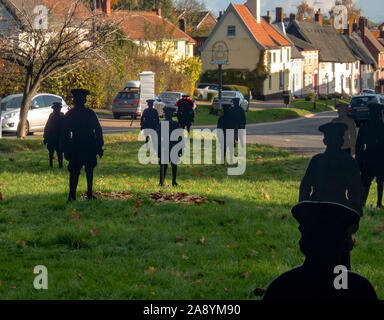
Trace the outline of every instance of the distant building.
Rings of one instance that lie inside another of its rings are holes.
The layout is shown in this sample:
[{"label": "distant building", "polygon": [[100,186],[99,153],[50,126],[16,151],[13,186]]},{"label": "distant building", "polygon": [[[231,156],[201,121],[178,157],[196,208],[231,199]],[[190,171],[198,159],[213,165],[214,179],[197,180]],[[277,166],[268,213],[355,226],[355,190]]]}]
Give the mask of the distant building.
[{"label": "distant building", "polygon": [[229,56],[229,64],[223,66],[223,69],[247,70],[251,71],[255,70],[260,58],[264,58],[263,62],[268,71],[268,78],[261,84],[262,90],[258,93],[260,99],[270,99],[281,98],[284,93],[291,90],[290,76],[291,58],[291,43],[285,36],[281,34],[277,27],[270,24],[260,16],[260,0],[249,0],[243,5],[230,4],[226,11],[220,19],[207,40],[201,49],[202,71],[212,70],[216,70],[217,66],[211,64],[212,58],[212,51],[214,44],[220,41],[224,42],[228,48]]},{"label": "distant building", "polygon": [[173,24],[167,19],[161,16],[161,9],[150,11],[111,10],[110,4],[110,0],[98,0],[97,4],[97,8],[103,12],[105,21],[115,22],[125,34],[127,38],[137,45],[145,52],[155,54],[164,55],[168,61],[177,61],[181,59],[193,57],[195,40]]}]

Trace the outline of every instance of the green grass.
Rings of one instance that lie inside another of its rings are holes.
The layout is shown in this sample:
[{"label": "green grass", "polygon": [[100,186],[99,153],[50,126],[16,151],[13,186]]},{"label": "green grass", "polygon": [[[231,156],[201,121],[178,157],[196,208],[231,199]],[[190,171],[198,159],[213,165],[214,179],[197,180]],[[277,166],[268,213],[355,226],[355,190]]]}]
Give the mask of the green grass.
[{"label": "green grass", "polygon": [[[247,124],[252,124],[278,121],[297,118],[303,116],[310,114],[310,112],[305,110],[293,108],[283,108],[279,109],[249,110],[246,114]],[[210,106],[199,106],[197,115],[196,115],[194,124],[195,126],[206,125],[217,125],[218,120],[219,116],[215,115],[209,113]]]},{"label": "green grass", "polygon": [[[291,101],[293,102],[290,103],[297,108],[309,111],[310,112],[319,112],[330,111],[335,110],[334,105],[334,100],[329,98],[328,103],[328,107],[326,101],[327,100],[316,100],[316,110],[314,110],[314,102],[312,101],[307,101],[299,99]],[[344,103],[349,104],[349,101],[345,100],[337,99],[337,103]]]},{"label": "green grass", "polygon": [[[191,205],[171,203],[157,204],[148,198],[148,194],[158,190],[158,166],[137,164],[137,151],[140,145],[135,134],[106,137],[105,155],[95,171],[95,189],[105,192],[124,190],[133,192],[134,197],[128,200],[81,202],[66,204],[68,177],[67,170],[49,169],[47,151],[41,148],[20,152],[20,144],[41,145],[41,140],[26,140],[21,142],[14,140],[1,141],[1,145],[14,154],[0,152],[0,191],[5,198],[0,203],[0,299],[256,299],[251,292],[257,287],[265,288],[275,277],[301,263],[303,258],[298,246],[299,235],[297,222],[290,215],[290,208],[298,201],[298,187],[309,160],[268,146],[248,145],[247,170],[243,176],[227,177],[225,166],[207,165],[182,165],[179,169],[179,188],[164,187],[165,192],[179,191],[206,196],[209,202],[199,205]],[[373,235],[372,231],[383,220],[384,211],[366,211],[357,236],[357,246],[352,253],[352,268],[367,277],[377,288],[380,299],[384,297],[383,234]],[[31,272],[36,265],[47,265],[49,277],[49,289],[37,291],[32,287],[35,275]],[[86,190],[84,172],[80,178],[79,193]],[[225,200],[224,204],[215,204],[214,199]],[[374,193],[370,196],[369,203],[374,203]],[[74,212],[79,219],[71,219]]]}]

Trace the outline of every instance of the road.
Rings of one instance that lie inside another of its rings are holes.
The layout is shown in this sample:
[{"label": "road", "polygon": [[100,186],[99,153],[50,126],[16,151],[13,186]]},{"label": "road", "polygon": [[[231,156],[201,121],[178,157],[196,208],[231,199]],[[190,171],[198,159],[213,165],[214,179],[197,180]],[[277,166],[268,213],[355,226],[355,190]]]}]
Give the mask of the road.
[{"label": "road", "polygon": [[[318,126],[329,122],[338,115],[335,111],[326,112],[317,114],[309,118],[302,118],[270,123],[247,125],[247,143],[253,143],[266,144],[293,151],[298,154],[307,155],[311,155],[324,151],[323,135],[318,130]],[[115,134],[128,132],[138,130],[140,123],[136,120],[132,122],[130,119],[126,119],[118,120],[106,118],[100,118],[100,122],[103,128],[104,134]],[[34,136],[39,137],[42,133],[37,131]],[[210,128],[214,128],[214,126],[207,126]],[[15,137],[7,135],[4,137]]]}]

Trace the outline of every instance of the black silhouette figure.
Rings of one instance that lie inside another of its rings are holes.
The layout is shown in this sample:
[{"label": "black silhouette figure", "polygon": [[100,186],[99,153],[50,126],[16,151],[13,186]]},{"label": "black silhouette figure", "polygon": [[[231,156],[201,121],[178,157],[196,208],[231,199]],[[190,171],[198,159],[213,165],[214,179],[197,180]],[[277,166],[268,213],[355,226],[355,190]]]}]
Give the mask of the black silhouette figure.
[{"label": "black silhouette figure", "polygon": [[382,205],[384,175],[384,126],[381,115],[384,106],[374,103],[369,105],[370,120],[361,126],[358,135],[356,145],[356,159],[358,162],[361,172],[361,177],[364,188],[364,195],[363,204],[365,205],[368,197],[371,184],[376,176],[378,198],[377,201],[377,207],[381,209]]},{"label": "black silhouette figure", "polygon": [[189,97],[184,95],[182,99],[178,100],[176,104],[177,108],[177,115],[178,121],[182,129],[187,129],[188,133],[190,132],[190,128],[193,122],[194,122],[194,118],[195,114],[193,109],[194,103]]},{"label": "black silhouette figure", "polygon": [[352,155],[352,157],[355,153],[355,149],[357,134],[356,125],[354,120],[349,116],[348,111],[348,105],[343,103],[341,103],[336,105],[336,109],[338,110],[338,117],[331,122],[338,122],[346,124],[348,129],[346,131],[344,135],[344,143],[341,149],[346,152]]},{"label": "black silhouette figure", "polygon": [[[153,107],[155,100],[147,100],[146,103],[147,101],[148,108],[145,109],[142,114],[141,119],[141,130],[147,129],[151,129],[156,130],[160,122],[159,121],[159,115],[157,110],[153,108]],[[149,140],[149,136],[146,136],[146,142],[150,141]]]},{"label": "black silhouette figure", "polygon": [[95,113],[90,109],[85,107],[86,98],[89,94],[89,90],[77,89],[71,91],[74,99],[74,108],[67,113],[64,118],[62,139],[64,155],[69,162],[68,169],[70,173],[70,188],[68,202],[76,200],[76,191],[81,168],[85,166],[87,181],[87,198],[90,200],[95,198],[92,193],[93,181],[93,171],[97,164],[97,160],[96,155],[103,156],[103,148],[104,143],[102,129]]},{"label": "black silhouette figure", "polygon": [[[168,167],[168,164],[162,164],[161,161],[162,153],[168,153],[171,164],[172,170],[172,183],[173,187],[178,186],[177,179],[177,169],[178,163],[171,158],[171,151],[173,147],[181,141],[180,137],[178,141],[171,141],[171,136],[173,131],[181,128],[178,122],[172,120],[174,112],[174,108],[164,107],[163,109],[164,113],[165,121],[168,121],[169,125],[169,132],[163,132],[160,123],[157,128],[158,142],[158,154],[160,166],[160,180],[159,185],[164,187],[164,183]],[[169,144],[167,149],[162,138],[169,140]],[[178,155],[180,156],[182,155],[182,151],[179,151]]]},{"label": "black silhouette figure", "polygon": [[[341,204],[353,209],[362,216],[363,192],[359,169],[356,161],[352,158],[350,154],[340,150],[344,143],[344,136],[347,126],[343,123],[329,123],[319,127],[319,130],[324,133],[324,142],[327,147],[325,153],[314,156],[311,161],[304,177],[301,183],[300,190],[299,201],[323,201]],[[346,249],[343,256],[343,264],[350,270],[350,252],[353,248],[352,234],[358,230],[358,224],[349,228],[349,234],[346,239]]]},{"label": "black silhouette figure", "polygon": [[53,167],[53,162],[54,152],[56,151],[58,159],[59,168],[63,168],[63,153],[61,145],[61,134],[62,126],[64,118],[64,113],[61,112],[62,104],[57,102],[54,102],[52,107],[53,111],[50,115],[48,120],[44,129],[44,144],[46,144],[49,152],[49,163],[50,167]]},{"label": "black silhouette figure", "polygon": [[340,270],[335,271],[335,267],[343,265],[340,257],[344,251],[345,237],[350,227],[357,224],[360,218],[357,211],[340,204],[323,202],[309,202],[301,202],[292,209],[293,215],[300,225],[299,229],[301,233],[300,248],[306,258],[303,265],[285,273],[272,282],[269,286],[264,296],[264,300],[308,300],[335,300],[339,301],[348,300],[377,300],[375,290],[367,279],[356,273],[344,270],[346,283],[342,283],[336,278],[342,275]]},{"label": "black silhouette figure", "polygon": [[224,155],[224,159],[222,159],[222,163],[224,163],[227,147],[227,130],[231,129],[235,131],[235,134],[238,127],[238,126],[233,109],[234,109],[231,104],[224,103],[222,106],[222,114],[219,118],[218,121],[217,128],[223,130],[224,140],[221,146],[223,150],[222,155]]},{"label": "black silhouette figure", "polygon": [[238,140],[238,130],[241,129],[245,129],[246,125],[246,117],[244,109],[240,106],[240,98],[234,98],[233,101],[233,113],[236,125],[235,126],[235,141],[237,144]]}]

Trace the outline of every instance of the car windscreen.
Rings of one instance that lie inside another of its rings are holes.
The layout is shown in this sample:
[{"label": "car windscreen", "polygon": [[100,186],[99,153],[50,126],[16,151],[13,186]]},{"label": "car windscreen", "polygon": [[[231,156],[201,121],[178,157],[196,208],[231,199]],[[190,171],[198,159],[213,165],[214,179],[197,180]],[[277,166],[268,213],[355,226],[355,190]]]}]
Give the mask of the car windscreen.
[{"label": "car windscreen", "polygon": [[13,97],[15,98],[6,99],[6,98],[1,101],[1,106],[3,110],[13,109],[17,109],[21,108],[22,98],[23,97]]},{"label": "car windscreen", "polygon": [[368,106],[369,103],[377,103],[377,100],[375,96],[368,96],[364,97],[356,97],[351,100],[351,107],[355,107]]},{"label": "car windscreen", "polygon": [[222,95],[223,97],[230,98],[236,98],[236,92],[223,92]]},{"label": "car windscreen", "polygon": [[202,84],[197,87],[200,89],[204,89],[209,86],[207,85]]},{"label": "car windscreen", "polygon": [[117,95],[116,99],[120,99],[133,100],[139,100],[139,93],[137,92],[121,92]]},{"label": "car windscreen", "polygon": [[160,99],[171,100],[179,100],[180,98],[180,94],[178,93],[161,93],[160,95]]}]

